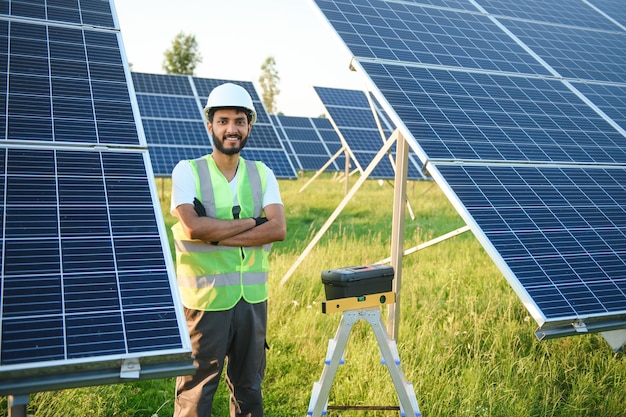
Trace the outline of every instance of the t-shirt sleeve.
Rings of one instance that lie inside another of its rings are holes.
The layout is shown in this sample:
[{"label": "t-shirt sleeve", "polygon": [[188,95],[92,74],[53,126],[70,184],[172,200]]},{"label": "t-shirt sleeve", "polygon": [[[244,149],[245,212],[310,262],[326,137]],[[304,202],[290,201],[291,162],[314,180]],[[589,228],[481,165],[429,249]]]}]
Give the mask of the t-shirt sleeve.
[{"label": "t-shirt sleeve", "polygon": [[175,166],[172,172],[172,185],[170,213],[175,216],[175,209],[182,204],[193,204],[196,193],[195,181],[192,169],[190,163],[186,160],[182,160]]},{"label": "t-shirt sleeve", "polygon": [[270,168],[266,166],[266,170],[267,174],[266,179],[266,190],[264,195],[263,204],[263,208],[271,204],[283,204],[280,194],[278,182],[273,172]]}]

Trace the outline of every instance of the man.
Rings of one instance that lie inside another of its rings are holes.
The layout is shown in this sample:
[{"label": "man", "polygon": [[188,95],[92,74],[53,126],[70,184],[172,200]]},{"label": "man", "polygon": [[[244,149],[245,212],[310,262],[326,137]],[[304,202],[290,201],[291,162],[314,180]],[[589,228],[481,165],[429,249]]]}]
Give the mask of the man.
[{"label": "man", "polygon": [[178,162],[172,173],[171,213],[180,221],[172,227],[176,246],[178,287],[182,298],[197,369],[196,375],[177,377],[176,389],[175,417],[211,417],[213,399],[226,360],[226,379],[231,392],[230,416],[263,417],[261,383],[264,376],[266,359],[265,352],[266,345],[268,256],[272,242],[285,240],[286,223],[277,181],[272,171],[261,162],[247,161],[240,157],[256,119],[256,113],[250,96],[244,88],[229,82],[216,87],[209,95],[205,109],[207,128],[213,139],[213,153],[194,160]]}]

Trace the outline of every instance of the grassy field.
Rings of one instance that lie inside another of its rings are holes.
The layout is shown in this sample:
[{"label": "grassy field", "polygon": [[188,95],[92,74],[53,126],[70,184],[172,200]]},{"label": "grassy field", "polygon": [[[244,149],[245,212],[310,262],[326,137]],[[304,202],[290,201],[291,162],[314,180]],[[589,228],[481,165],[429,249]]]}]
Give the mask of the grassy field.
[{"label": "grassy field", "polygon": [[[468,232],[404,258],[398,349],[406,379],[413,383],[422,414],[427,417],[470,416],[518,417],[539,416],[564,417],[590,416],[619,417],[626,415],[626,362],[623,354],[615,354],[600,335],[584,335],[539,342],[534,335],[536,324],[472,234]],[[279,282],[343,198],[344,186],[328,175],[314,181],[303,193],[297,192],[308,178],[280,182],[288,223],[288,239],[274,245],[270,278],[270,305],[268,366],[264,386],[266,417],[305,416],[314,382],[320,379],[329,339],[334,337],[341,314],[321,314],[321,303],[325,298],[320,276],[322,270],[372,263],[390,256],[390,246],[393,188],[389,183],[367,181],[325,235],[283,287]],[[175,378],[32,394],[28,412],[34,416],[159,417],[172,416]],[[332,405],[397,405],[396,394],[386,367],[382,364],[373,332],[365,322],[358,322],[352,332],[345,353],[346,363],[340,367],[334,381],[329,400]],[[462,221],[437,187],[427,182],[409,183],[408,198],[416,217],[406,219],[405,249],[463,226]],[[398,411],[331,411],[332,416],[384,416],[399,415]],[[222,385],[216,401],[215,417],[227,416],[227,393]],[[163,210],[169,210],[169,180],[158,179]],[[0,402],[0,414],[6,414],[6,398]],[[165,224],[172,225],[173,218],[164,212]]]}]

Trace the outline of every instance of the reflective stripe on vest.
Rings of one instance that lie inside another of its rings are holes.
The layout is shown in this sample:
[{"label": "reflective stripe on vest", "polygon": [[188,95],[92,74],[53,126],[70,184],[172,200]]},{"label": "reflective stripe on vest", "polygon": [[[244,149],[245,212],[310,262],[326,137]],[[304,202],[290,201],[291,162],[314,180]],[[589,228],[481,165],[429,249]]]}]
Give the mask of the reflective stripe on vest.
[{"label": "reflective stripe on vest", "polygon": [[[224,246],[215,246],[199,240],[188,240],[184,234],[181,226],[178,222],[172,228],[174,235],[177,263],[177,277],[179,289],[185,306],[192,309],[214,311],[232,308],[242,297],[251,304],[267,300],[267,277],[269,269],[268,257],[272,244],[255,247],[236,248]],[[233,205],[232,192],[227,180],[220,172],[211,156],[207,156],[190,161],[194,171],[197,193],[203,204],[209,217],[224,219],[233,219],[232,209]],[[262,200],[266,185],[266,174],[262,164],[240,158],[238,172],[237,197],[241,209],[240,218],[259,217],[262,213]]]}]

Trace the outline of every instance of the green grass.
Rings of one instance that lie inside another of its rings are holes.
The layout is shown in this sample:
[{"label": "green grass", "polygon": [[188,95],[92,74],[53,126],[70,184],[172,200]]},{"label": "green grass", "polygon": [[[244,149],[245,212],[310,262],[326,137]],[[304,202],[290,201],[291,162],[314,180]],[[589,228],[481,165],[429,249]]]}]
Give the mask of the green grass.
[{"label": "green grass", "polygon": [[[565,417],[588,416],[618,417],[626,414],[626,364],[623,354],[615,354],[599,334],[584,335],[539,342],[534,335],[536,325],[493,263],[470,232],[455,237],[404,258],[398,348],[405,378],[413,384],[423,416]],[[317,179],[302,193],[297,192],[309,177],[280,182],[288,223],[288,239],[274,245],[270,278],[270,305],[268,366],[264,386],[266,415],[272,417],[305,416],[314,382],[320,379],[329,338],[334,337],[341,314],[321,314],[321,303],[325,298],[320,276],[322,270],[376,262],[390,255],[393,187],[368,180],[283,287],[279,282],[343,198],[344,185],[326,175]],[[174,378],[164,379],[33,394],[28,412],[37,417],[97,416],[144,417],[173,415]],[[328,403],[335,405],[397,405],[396,393],[386,368],[382,364],[373,333],[364,321],[353,328],[345,353],[346,363],[338,369]],[[440,190],[430,182],[409,183],[408,197],[416,218],[406,217],[405,250],[464,225]],[[157,181],[166,223],[169,227],[174,221],[169,214],[169,179]],[[377,416],[400,415],[393,411],[332,411],[331,416]],[[222,384],[216,400],[216,416],[227,416],[227,394]],[[0,413],[6,414],[6,400],[0,403]]]}]

